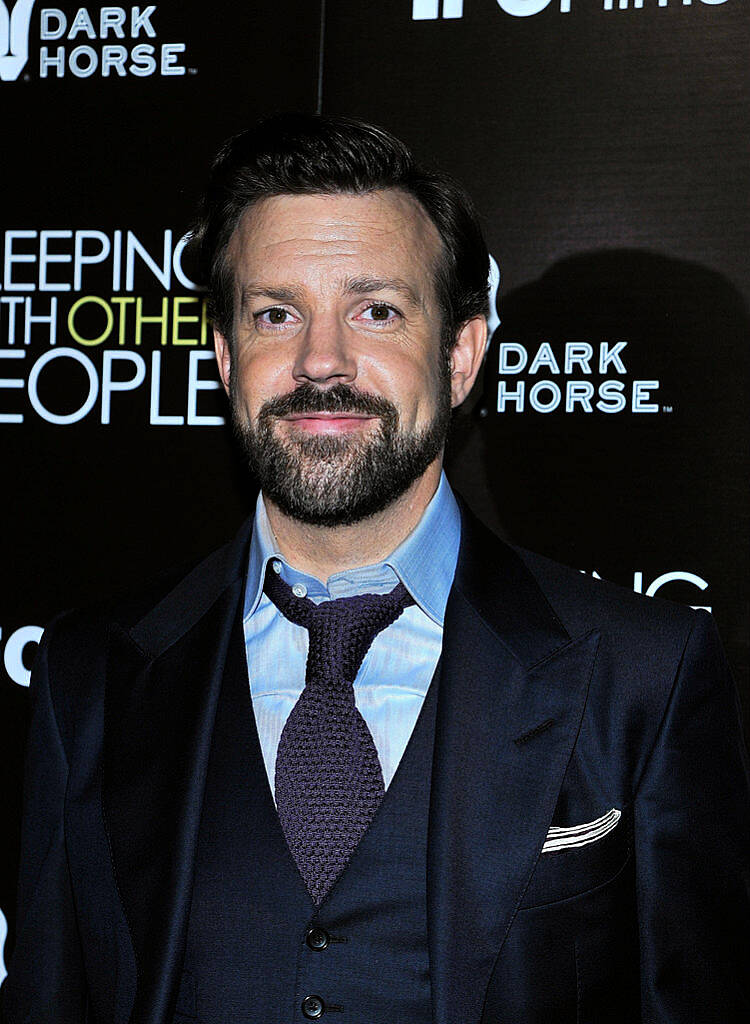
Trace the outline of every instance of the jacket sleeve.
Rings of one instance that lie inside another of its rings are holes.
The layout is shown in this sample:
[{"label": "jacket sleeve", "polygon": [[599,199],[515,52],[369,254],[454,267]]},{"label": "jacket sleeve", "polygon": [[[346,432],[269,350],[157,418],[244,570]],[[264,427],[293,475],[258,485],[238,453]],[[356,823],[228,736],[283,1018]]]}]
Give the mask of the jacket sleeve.
[{"label": "jacket sleeve", "polygon": [[635,848],[640,946],[642,1021],[655,1024],[739,1024],[750,1019],[750,791],[747,756],[742,737],[737,693],[712,619],[706,612],[698,611],[664,715],[635,798]]},{"label": "jacket sleeve", "polygon": [[48,668],[48,658],[53,628],[45,630],[32,670],[31,683],[32,716],[27,748],[24,790],[21,859],[18,894],[17,942],[2,991],[2,1017],[9,1024],[82,1024],[86,1018],[86,996],[84,972],[67,861],[64,818],[68,765],[51,695]]}]

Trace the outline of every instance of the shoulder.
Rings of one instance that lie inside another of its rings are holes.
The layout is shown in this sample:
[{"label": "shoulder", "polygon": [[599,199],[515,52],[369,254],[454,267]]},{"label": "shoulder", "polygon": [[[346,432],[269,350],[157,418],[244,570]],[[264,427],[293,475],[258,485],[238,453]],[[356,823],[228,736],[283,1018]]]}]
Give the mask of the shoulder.
[{"label": "shoulder", "polygon": [[113,596],[108,595],[87,605],[60,612],[46,625],[32,671],[32,695],[35,688],[35,676],[43,671],[48,680],[53,702],[62,718],[75,717],[88,704],[95,704],[104,676],[110,637],[114,631],[129,634],[137,645],[138,631],[144,623],[158,622],[162,627],[178,631],[182,622],[188,625],[203,613],[231,581],[242,575],[244,554],[249,536],[249,524],[245,523],[235,538],[196,563],[189,563],[167,569],[137,587]]},{"label": "shoulder", "polygon": [[62,611],[53,617],[45,627],[43,639],[48,644],[48,654],[60,655],[71,653],[76,646],[87,648],[101,642],[114,625],[128,631],[183,584],[197,569],[210,566],[211,561],[219,555],[223,548],[195,564],[189,563],[170,567],[133,586],[115,593],[101,594],[89,603]]},{"label": "shoulder", "polygon": [[736,704],[736,694],[714,619],[708,612],[655,597],[644,596],[607,581],[596,579],[527,550],[515,549],[573,639],[595,630],[599,637],[595,672],[591,678],[590,700],[596,716],[606,708],[605,718],[619,735],[640,735],[645,742],[638,747],[642,756],[651,748],[669,707],[711,708],[714,715],[721,706],[729,715]]},{"label": "shoulder", "polygon": [[636,715],[649,737],[664,711],[681,670],[691,663],[690,650],[720,649],[714,624],[708,613],[662,599],[643,596],[615,584],[592,577],[539,554],[506,543],[464,509],[466,554],[460,586],[475,596],[475,604],[483,613],[495,606],[494,625],[501,638],[510,628],[515,636],[536,635],[543,629],[554,639],[542,649],[552,654],[595,633],[597,648],[590,697],[596,707],[606,706],[625,721]]},{"label": "shoulder", "polygon": [[590,681],[587,711],[581,726],[582,743],[597,749],[611,737],[620,737],[629,764],[630,792],[635,792],[660,736],[681,732],[693,734],[701,743],[709,719],[722,724],[728,744],[739,732],[739,710],[736,690],[713,616],[707,612],[656,597],[647,597],[607,581],[597,579],[529,551],[515,549],[573,640],[595,630],[597,637],[597,653]]},{"label": "shoulder", "polygon": [[595,578],[526,549],[514,548],[570,636],[575,638],[595,629],[600,635],[599,659],[620,681],[623,689],[657,708],[663,707],[671,691],[685,656],[686,649],[692,637],[717,634],[712,618],[704,611],[696,611],[688,606],[656,597],[648,597],[611,582]]},{"label": "shoulder", "polygon": [[524,548],[512,546],[569,633],[573,636],[593,627],[616,630],[623,639],[627,637],[649,638],[656,643],[666,640],[669,636],[686,637],[696,621],[696,612],[688,606],[656,597],[647,597],[612,582],[596,578]]},{"label": "shoulder", "polygon": [[614,583],[593,577],[547,557],[501,539],[462,503],[462,545],[465,556],[460,564],[473,580],[483,580],[474,590],[506,591],[508,602],[518,604],[539,615],[543,605],[547,610],[545,614],[555,620],[570,637],[578,637],[595,629],[611,635],[624,647],[637,643],[639,649],[678,646],[684,643],[697,618],[696,612],[688,606],[655,597],[647,597]]},{"label": "shoulder", "polygon": [[114,625],[129,632],[153,611],[164,605],[173,606],[173,613],[177,615],[203,603],[208,598],[218,593],[233,579],[242,574],[251,525],[249,519],[242,526],[234,538],[204,557],[169,567],[133,587],[110,594],[101,595],[88,604],[61,612],[50,621],[45,629],[45,635],[58,646],[64,637],[85,643],[95,642]]}]

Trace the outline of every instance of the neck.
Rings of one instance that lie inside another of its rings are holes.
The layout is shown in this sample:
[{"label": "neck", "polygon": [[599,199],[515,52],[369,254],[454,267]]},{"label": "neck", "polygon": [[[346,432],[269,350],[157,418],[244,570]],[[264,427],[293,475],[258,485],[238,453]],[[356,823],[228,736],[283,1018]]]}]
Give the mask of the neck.
[{"label": "neck", "polygon": [[269,521],[281,553],[286,561],[300,571],[324,581],[337,572],[379,562],[388,556],[416,527],[439,484],[442,461],[438,457],[422,476],[399,498],[382,511],[351,525],[328,527],[310,525],[291,518],[264,495],[264,501]]}]

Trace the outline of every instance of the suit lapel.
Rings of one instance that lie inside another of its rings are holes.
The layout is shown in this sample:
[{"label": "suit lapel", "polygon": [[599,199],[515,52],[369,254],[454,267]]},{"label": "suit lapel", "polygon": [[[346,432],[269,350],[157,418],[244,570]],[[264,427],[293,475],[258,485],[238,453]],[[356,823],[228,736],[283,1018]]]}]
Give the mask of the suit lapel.
[{"label": "suit lapel", "polygon": [[[428,921],[435,1024],[478,1024],[489,978],[544,840],[583,713],[597,642],[596,634],[570,639],[518,556],[464,511],[459,565],[446,612],[432,782],[428,847]],[[185,940],[196,845],[212,731],[223,673],[242,666],[241,659],[226,659],[230,645],[242,650],[241,606],[250,527],[248,522],[230,547],[203,563],[133,629],[112,628],[106,685],[103,775],[103,808],[116,878],[137,959],[138,984],[131,1024],[159,1024],[169,1018]]]},{"label": "suit lapel", "polygon": [[[104,815],[116,880],[131,934],[138,971],[138,984],[131,1024],[156,1024],[170,1018],[176,971],[181,963],[189,908],[195,852],[214,717],[230,644],[242,650],[242,592],[249,529],[247,523],[233,545],[198,568],[150,613],[129,631],[115,625],[111,633],[106,686],[102,793]],[[229,663],[237,670],[236,658]]]},{"label": "suit lapel", "polygon": [[518,555],[464,511],[459,565],[446,611],[441,685],[436,726],[428,847],[428,913],[434,1024],[478,1024],[492,971],[544,841],[582,717],[598,642],[595,632],[571,640]]}]

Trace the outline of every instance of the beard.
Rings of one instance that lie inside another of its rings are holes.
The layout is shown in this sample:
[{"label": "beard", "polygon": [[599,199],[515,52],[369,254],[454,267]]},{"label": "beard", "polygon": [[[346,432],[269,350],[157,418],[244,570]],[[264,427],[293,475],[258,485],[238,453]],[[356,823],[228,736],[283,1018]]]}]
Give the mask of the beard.
[{"label": "beard", "polygon": [[[232,416],[234,430],[250,469],[265,494],[288,516],[306,524],[329,527],[354,524],[385,509],[403,494],[426,470],[444,446],[451,420],[450,364],[444,359],[436,399],[436,410],[430,423],[420,431],[401,430],[397,406],[384,398],[354,389],[350,385],[338,384],[324,390],[306,382],[287,394],[263,403],[254,426],[244,415],[235,392],[232,396]],[[360,414],[380,418],[378,427],[364,436],[352,434],[330,435],[303,434],[282,438],[274,430],[274,420],[284,416],[319,412]]]}]

